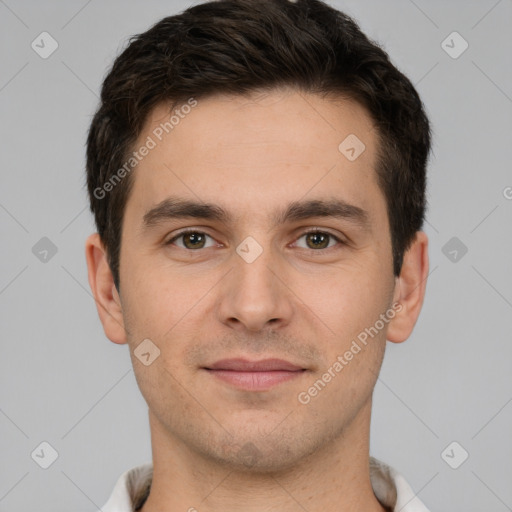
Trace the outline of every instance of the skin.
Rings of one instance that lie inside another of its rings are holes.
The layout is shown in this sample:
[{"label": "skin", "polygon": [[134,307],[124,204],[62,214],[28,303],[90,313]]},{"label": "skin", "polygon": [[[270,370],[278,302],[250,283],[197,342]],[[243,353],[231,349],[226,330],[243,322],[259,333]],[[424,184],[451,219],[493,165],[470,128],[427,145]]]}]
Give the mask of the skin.
[{"label": "skin", "polygon": [[[408,339],[422,306],[428,269],[427,236],[421,231],[405,255],[400,277],[393,276],[391,242],[385,199],[375,179],[377,133],[365,109],[349,99],[328,99],[287,89],[247,97],[218,95],[198,101],[198,105],[140,162],[133,174],[134,185],[125,209],[120,260],[120,294],[115,288],[103,245],[95,233],[86,242],[89,279],[106,335],[114,343],[129,345],[136,379],[149,408],[154,470],[151,493],[142,511],[171,510],[217,512],[239,509],[242,503],[245,511],[385,511],[373,494],[369,476],[369,436],[372,396],[387,341],[398,343]],[[237,357],[254,360],[280,357],[307,370],[265,391],[244,391],[220,380],[202,368],[218,360]],[[274,225],[272,215],[294,201],[335,199],[341,199],[367,212],[367,228],[348,218],[316,217]],[[146,212],[170,196],[219,205],[233,215],[230,222],[193,218],[164,220],[147,229],[142,221]],[[397,302],[402,308],[307,405],[298,400],[299,393],[308,390],[349,347],[358,334],[371,326]],[[355,161],[349,161],[337,148],[349,134],[356,134],[367,148]],[[160,349],[160,356],[146,367],[134,354],[135,348],[147,337]],[[169,107],[161,104],[150,114],[137,148],[169,114]],[[264,251],[249,264],[235,250],[247,236],[252,236]],[[182,228],[192,228],[209,236],[198,238],[182,237],[166,245]],[[314,229],[336,236],[320,243],[305,232]]]}]

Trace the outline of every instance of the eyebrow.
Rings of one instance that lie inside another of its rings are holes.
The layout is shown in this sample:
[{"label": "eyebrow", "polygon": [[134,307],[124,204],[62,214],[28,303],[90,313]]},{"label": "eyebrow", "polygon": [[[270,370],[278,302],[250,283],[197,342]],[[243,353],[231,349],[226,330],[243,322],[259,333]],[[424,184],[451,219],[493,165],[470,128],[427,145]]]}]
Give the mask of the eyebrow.
[{"label": "eyebrow", "polygon": [[[327,200],[318,200],[296,201],[289,203],[285,208],[275,212],[272,216],[273,228],[279,225],[317,217],[330,217],[343,220],[348,220],[364,230],[369,230],[370,224],[368,212],[357,206],[348,203],[340,199],[331,199]],[[188,200],[176,197],[169,197],[164,200],[146,212],[143,218],[143,226],[148,229],[168,220],[191,218],[210,220],[228,224],[233,221],[232,215],[223,208],[217,205]]]}]

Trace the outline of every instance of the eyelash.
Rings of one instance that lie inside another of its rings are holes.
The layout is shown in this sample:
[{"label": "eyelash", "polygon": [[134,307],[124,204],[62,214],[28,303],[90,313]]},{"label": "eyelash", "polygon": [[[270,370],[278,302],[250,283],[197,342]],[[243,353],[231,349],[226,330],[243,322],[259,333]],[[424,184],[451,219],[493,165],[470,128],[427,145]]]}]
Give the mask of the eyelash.
[{"label": "eyelash", "polygon": [[[347,242],[344,241],[330,232],[318,229],[314,229],[303,232],[296,240],[298,240],[303,237],[310,234],[323,234],[328,236],[333,239],[341,245],[347,245]],[[190,229],[190,228],[182,231],[166,242],[164,245],[172,245],[175,241],[184,236],[188,234],[196,234],[205,235],[213,239],[213,237],[207,233],[201,231],[196,229]],[[328,248],[320,249],[302,248],[303,250],[313,252],[326,252],[332,249],[334,249],[337,247],[326,247]],[[190,252],[194,252],[202,249],[184,249]]]}]

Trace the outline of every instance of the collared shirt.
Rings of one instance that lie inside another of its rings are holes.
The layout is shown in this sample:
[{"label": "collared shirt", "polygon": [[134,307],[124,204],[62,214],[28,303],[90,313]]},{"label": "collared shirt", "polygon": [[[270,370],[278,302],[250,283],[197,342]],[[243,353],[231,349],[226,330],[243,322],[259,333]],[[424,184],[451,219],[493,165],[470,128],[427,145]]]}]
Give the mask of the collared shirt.
[{"label": "collared shirt", "polygon": [[[394,512],[430,512],[416,496],[404,478],[393,468],[370,456],[370,477],[373,490],[376,497],[383,506],[388,508]],[[141,508],[148,494],[153,474],[153,468],[152,463],[147,463],[127,471],[120,476],[108,501],[102,508],[102,512],[133,512]]]}]

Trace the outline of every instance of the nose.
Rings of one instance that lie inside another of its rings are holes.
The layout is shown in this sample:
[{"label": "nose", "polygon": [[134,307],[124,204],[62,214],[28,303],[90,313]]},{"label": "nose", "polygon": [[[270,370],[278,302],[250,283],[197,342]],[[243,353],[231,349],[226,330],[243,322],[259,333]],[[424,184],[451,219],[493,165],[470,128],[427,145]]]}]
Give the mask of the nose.
[{"label": "nose", "polygon": [[286,284],[284,272],[277,257],[272,254],[271,250],[265,250],[252,262],[247,261],[237,253],[233,254],[234,268],[226,276],[222,283],[218,313],[220,317],[220,321],[234,329],[256,332],[271,328],[277,329],[289,324],[293,313],[293,294]]}]

